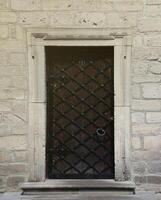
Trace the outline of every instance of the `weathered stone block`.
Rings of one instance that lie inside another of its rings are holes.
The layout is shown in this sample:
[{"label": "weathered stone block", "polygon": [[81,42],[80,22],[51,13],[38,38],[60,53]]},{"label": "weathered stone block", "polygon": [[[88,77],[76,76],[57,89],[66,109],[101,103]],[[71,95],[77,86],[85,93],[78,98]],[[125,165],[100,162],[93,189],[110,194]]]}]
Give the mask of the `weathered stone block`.
[{"label": "weathered stone block", "polygon": [[145,83],[147,84],[142,84],[143,96],[144,98],[148,98],[153,99],[161,98],[161,84],[159,83]]},{"label": "weathered stone block", "polygon": [[132,145],[133,149],[135,149],[136,150],[141,148],[141,141],[139,137],[132,137]]},{"label": "weathered stone block", "polygon": [[17,13],[11,12],[0,12],[0,22],[2,22],[3,24],[3,22],[7,23],[12,22],[10,23],[15,22],[16,22],[17,19],[16,14]]},{"label": "weathered stone block", "polygon": [[160,151],[161,147],[161,135],[156,135],[154,136],[148,136],[144,137],[144,148],[147,150],[151,150]]},{"label": "weathered stone block", "polygon": [[148,150],[139,150],[141,151],[136,150],[138,151],[133,151],[132,154],[132,160],[136,162],[140,161],[144,161],[143,160],[147,162],[150,161],[156,161],[160,160],[161,156],[161,152],[152,150],[146,151]]},{"label": "weathered stone block", "polygon": [[0,163],[4,163],[8,161],[8,152],[0,149]]},{"label": "weathered stone block", "polygon": [[[44,1],[42,0],[42,6],[43,10],[68,10],[72,8],[73,10],[73,4],[74,4],[76,3],[71,0],[60,0],[62,1],[54,0],[56,1],[50,0],[46,0]],[[80,2],[79,2],[80,4],[82,3]]]},{"label": "weathered stone block", "polygon": [[26,173],[27,171],[27,165],[25,164],[16,163],[12,164],[9,164],[8,167],[7,166],[10,175],[14,175],[21,174],[21,175]]},{"label": "weathered stone block", "polygon": [[26,111],[24,115],[21,114],[17,112],[17,114],[13,112],[14,113],[11,113],[5,114],[5,123],[7,124],[9,123],[12,130],[12,134],[17,134],[15,135],[22,134],[26,134],[27,132],[27,125],[26,121],[22,118],[24,117],[24,119],[26,115],[27,115]]},{"label": "weathered stone block", "polygon": [[50,21],[52,26],[57,27],[63,27],[61,26],[66,27],[73,26],[75,15],[70,13],[64,13],[66,12],[60,13],[60,12],[58,13],[54,13],[50,14]]},{"label": "weathered stone block", "polygon": [[16,163],[17,161],[18,163],[23,162],[23,163],[27,162],[28,158],[28,152],[26,151],[14,151],[10,152],[10,162]]},{"label": "weathered stone block", "polygon": [[161,0],[147,0],[146,3],[148,5],[160,5],[161,4]]},{"label": "weathered stone block", "polygon": [[25,34],[26,30],[22,27],[21,26],[21,25],[14,24],[10,24],[9,27],[9,35],[11,39],[15,39],[24,41],[25,37]]},{"label": "weathered stone block", "polygon": [[43,10],[54,10],[58,11],[71,10],[94,11],[106,11],[113,10],[114,2],[103,0],[101,2],[101,4],[99,0],[94,0],[90,1],[86,0],[81,1],[69,0],[64,0],[58,1],[60,0],[55,1],[51,0],[45,0],[47,1],[42,0],[42,4]]},{"label": "weathered stone block", "polygon": [[139,85],[140,84],[135,84],[133,85],[132,86],[132,97],[135,99],[139,99],[141,96],[141,89]]},{"label": "weathered stone block", "polygon": [[79,12],[81,13],[77,13],[74,19],[74,24],[77,26],[93,27],[100,27],[104,26],[105,22],[105,16],[104,14],[99,12],[100,13],[96,12]]},{"label": "weathered stone block", "polygon": [[154,47],[156,48],[152,47],[149,47],[146,49],[148,53],[147,52],[146,60],[151,61],[155,61],[159,59],[160,57],[160,47]]},{"label": "weathered stone block", "polygon": [[142,161],[143,162],[136,162],[132,163],[132,168],[133,166],[134,173],[138,174],[142,174],[146,172],[147,164],[146,163]]},{"label": "weathered stone block", "polygon": [[14,88],[27,90],[27,85],[28,87],[27,82],[27,77],[15,76],[13,77],[12,78],[12,85]]},{"label": "weathered stone block", "polygon": [[161,123],[161,112],[148,112],[146,115],[146,119],[148,123]]},{"label": "weathered stone block", "polygon": [[26,64],[26,58],[25,54],[19,53],[11,53],[9,56],[9,64],[12,65],[21,66]]},{"label": "weathered stone block", "polygon": [[147,166],[148,172],[154,174],[161,174],[161,162],[159,161],[160,162],[157,161],[155,162],[149,162]]},{"label": "weathered stone block", "polygon": [[133,100],[132,103],[132,110],[141,111],[159,111],[161,108],[161,102],[158,100]]},{"label": "weathered stone block", "polygon": [[160,48],[158,47],[146,47],[142,46],[144,47],[136,48],[136,47],[132,49],[132,60],[133,62],[137,62],[140,63],[140,66],[142,62],[143,63],[147,61],[152,61],[156,60],[154,61],[158,60],[158,59],[160,56]]},{"label": "weathered stone block", "polygon": [[150,16],[154,17],[155,16],[161,16],[161,11],[160,13],[161,9],[161,5],[148,5],[145,10],[145,15],[149,17]]},{"label": "weathered stone block", "polygon": [[15,101],[17,102],[13,102],[12,105],[12,109],[13,113],[24,121],[28,120],[27,119],[27,102],[21,101]]},{"label": "weathered stone block", "polygon": [[140,34],[133,37],[133,47],[139,48],[143,46],[144,44],[144,39],[142,35]]},{"label": "weathered stone block", "polygon": [[153,73],[151,74],[161,75],[161,62],[150,62],[149,65],[149,72]]},{"label": "weathered stone block", "polygon": [[152,83],[155,82],[153,83],[158,82],[160,82],[160,75],[146,74],[147,75],[143,74],[145,75],[138,75],[134,76],[132,80],[134,81],[132,82],[139,83],[150,83],[148,82]]},{"label": "weathered stone block", "polygon": [[4,112],[0,112],[0,123],[4,123],[5,119],[5,117]]},{"label": "weathered stone block", "polygon": [[18,0],[11,0],[11,9],[18,10],[18,11],[21,10],[30,10],[28,11],[35,10],[41,10],[41,4],[40,0],[24,0],[26,1]]},{"label": "weathered stone block", "polygon": [[15,76],[9,77],[11,76],[7,76],[5,77],[1,77],[0,82],[0,89],[14,89],[12,88],[21,89],[26,89],[27,87],[27,78],[19,76]]},{"label": "weathered stone block", "polygon": [[136,47],[132,49],[132,58],[133,62],[137,63],[137,61],[140,66],[142,61],[143,63],[144,59],[145,61],[148,53],[148,49],[144,47],[140,48],[142,47],[138,48],[136,48]]},{"label": "weathered stone block", "polygon": [[159,124],[147,124],[143,123],[145,124],[141,123],[143,124],[136,124],[132,126],[132,132],[133,134],[144,135],[156,134],[160,134],[161,132],[161,128]]},{"label": "weathered stone block", "polygon": [[132,0],[125,1],[121,0],[123,1],[113,1],[113,8],[114,10],[123,11],[137,11],[142,10],[144,5],[143,3],[144,2],[140,0],[136,0],[130,1]]},{"label": "weathered stone block", "polygon": [[0,136],[6,136],[11,135],[12,131],[11,133],[11,126],[10,128],[9,124],[0,124]]},{"label": "weathered stone block", "polygon": [[0,0],[0,10],[3,10],[9,8],[9,0]]},{"label": "weathered stone block", "polygon": [[0,88],[0,99],[3,100],[11,100],[15,99],[22,100],[27,98],[27,94],[26,90],[14,88],[8,88],[4,89]]},{"label": "weathered stone block", "polygon": [[69,8],[79,10],[100,11],[100,10],[105,11],[109,11],[114,9],[114,3],[109,1],[103,0],[101,2],[101,4],[99,0],[95,0],[89,1],[88,0],[78,1],[73,0],[70,2],[72,3],[68,5]]},{"label": "weathered stone block", "polygon": [[7,102],[4,101],[0,102],[0,112],[7,112],[11,111],[12,108],[10,107],[12,107],[10,102]]},{"label": "weathered stone block", "polygon": [[21,52],[26,52],[26,44],[23,40],[23,43],[22,41],[14,40],[0,40],[0,51],[13,52],[19,52],[23,53]]},{"label": "weathered stone block", "polygon": [[134,179],[134,180],[137,186],[138,185],[139,185],[143,183],[152,184],[160,184],[161,182],[161,176],[157,175],[144,175],[140,176],[136,175]]},{"label": "weathered stone block", "polygon": [[147,17],[145,18],[144,18],[140,21],[138,26],[139,30],[139,31],[144,32],[152,32],[157,31],[155,32],[160,31],[161,31],[161,18],[157,17],[159,18],[154,17],[156,18]]},{"label": "weathered stone block", "polygon": [[0,39],[4,39],[8,37],[8,25],[0,25],[0,31],[1,29],[0,34]]},{"label": "weathered stone block", "polygon": [[48,18],[47,13],[41,12],[21,12],[19,16],[18,23],[23,24],[28,26],[32,25],[31,26],[35,25],[36,26],[44,26],[48,24]]},{"label": "weathered stone block", "polygon": [[145,114],[141,112],[136,112],[132,113],[132,122],[135,123],[144,123],[145,121]]},{"label": "weathered stone block", "polygon": [[149,64],[149,62],[145,61],[136,61],[132,63],[133,72],[134,72],[133,76],[139,75],[143,75],[145,78],[145,73],[147,75]]},{"label": "weathered stone block", "polygon": [[160,47],[161,45],[161,38],[160,34],[149,34],[151,35],[144,36],[144,40],[146,45],[150,47]]},{"label": "weathered stone block", "polygon": [[13,150],[26,150],[27,148],[27,141],[26,136],[16,135],[10,135],[12,136],[1,137],[0,142],[0,146],[2,149]]},{"label": "weathered stone block", "polygon": [[0,176],[7,176],[9,171],[8,170],[8,164],[4,163],[6,164],[0,164]]},{"label": "weathered stone block", "polygon": [[3,76],[1,77],[8,76],[13,76],[13,74],[16,76],[26,77],[27,75],[27,70],[26,66],[0,66],[1,74],[0,72],[0,77]]},{"label": "weathered stone block", "polygon": [[16,32],[16,39],[19,40],[24,41],[24,39],[26,35],[25,36],[26,32],[25,30],[20,24],[20,26],[16,24],[15,28]]},{"label": "weathered stone block", "polygon": [[148,182],[147,181],[147,177],[143,176],[139,176],[137,174],[134,178],[134,181],[136,185],[140,185],[140,184]]},{"label": "weathered stone block", "polygon": [[19,184],[24,182],[25,181],[25,177],[21,176],[10,176],[12,177],[8,177],[7,182],[7,186],[9,187],[16,188],[14,187],[19,188]]},{"label": "weathered stone block", "polygon": [[125,13],[114,12],[112,13],[106,14],[106,19],[107,23],[106,21],[107,25],[105,26],[112,27],[122,28],[125,27],[132,27],[136,26],[137,18],[135,13],[127,13],[129,14]]},{"label": "weathered stone block", "polygon": [[[19,135],[27,135],[28,133],[28,123],[27,125],[26,121],[22,121],[21,123],[15,124],[14,123],[11,125],[12,129],[12,134]],[[25,113],[24,116],[28,114],[26,113]]]},{"label": "weathered stone block", "polygon": [[11,77],[1,77],[0,82],[0,88],[6,89],[12,86],[12,82]]},{"label": "weathered stone block", "polygon": [[6,178],[7,177],[2,176],[1,178],[0,176],[0,192],[5,192],[6,190],[6,180],[5,182]]},{"label": "weathered stone block", "polygon": [[150,175],[148,176],[147,177],[147,183],[154,184],[161,184],[161,176],[157,175]]},{"label": "weathered stone block", "polygon": [[[8,64],[8,54],[6,52],[2,52],[1,50],[0,55],[0,59],[1,57],[0,61],[0,65],[3,66]],[[1,67],[0,66],[0,68],[1,68]]]}]

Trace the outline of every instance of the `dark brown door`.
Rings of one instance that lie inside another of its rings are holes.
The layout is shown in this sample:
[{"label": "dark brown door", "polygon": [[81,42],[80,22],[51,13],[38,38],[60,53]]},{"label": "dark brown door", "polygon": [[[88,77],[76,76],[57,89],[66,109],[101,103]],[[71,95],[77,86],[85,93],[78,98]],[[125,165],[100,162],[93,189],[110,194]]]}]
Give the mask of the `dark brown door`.
[{"label": "dark brown door", "polygon": [[46,151],[47,163],[47,177],[50,178],[66,179],[71,178],[76,179],[97,178],[114,178],[114,82],[113,78],[114,64],[114,51],[113,47],[46,47],[47,85],[47,147]]}]

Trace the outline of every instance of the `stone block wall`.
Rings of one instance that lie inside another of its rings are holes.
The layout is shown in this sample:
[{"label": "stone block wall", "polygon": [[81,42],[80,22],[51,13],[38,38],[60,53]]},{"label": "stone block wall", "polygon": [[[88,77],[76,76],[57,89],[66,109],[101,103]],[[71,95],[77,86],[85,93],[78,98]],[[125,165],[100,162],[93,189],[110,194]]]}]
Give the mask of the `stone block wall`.
[{"label": "stone block wall", "polygon": [[86,28],[93,29],[106,28],[107,32],[112,33],[121,33],[125,32],[132,36],[133,43],[132,48],[131,73],[131,155],[132,177],[138,186],[152,184],[156,186],[161,183],[161,0],[0,0],[0,191],[19,190],[18,184],[28,179],[28,146],[27,142],[28,132],[28,76],[27,45],[26,32],[27,28]]}]

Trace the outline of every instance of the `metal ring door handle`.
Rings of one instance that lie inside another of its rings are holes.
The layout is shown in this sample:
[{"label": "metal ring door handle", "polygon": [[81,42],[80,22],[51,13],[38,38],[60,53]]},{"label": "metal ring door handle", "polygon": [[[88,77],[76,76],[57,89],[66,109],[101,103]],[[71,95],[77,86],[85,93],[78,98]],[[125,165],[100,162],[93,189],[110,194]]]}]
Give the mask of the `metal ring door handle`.
[{"label": "metal ring door handle", "polygon": [[104,136],[106,133],[104,129],[100,128],[99,127],[96,131],[97,135],[100,136]]}]

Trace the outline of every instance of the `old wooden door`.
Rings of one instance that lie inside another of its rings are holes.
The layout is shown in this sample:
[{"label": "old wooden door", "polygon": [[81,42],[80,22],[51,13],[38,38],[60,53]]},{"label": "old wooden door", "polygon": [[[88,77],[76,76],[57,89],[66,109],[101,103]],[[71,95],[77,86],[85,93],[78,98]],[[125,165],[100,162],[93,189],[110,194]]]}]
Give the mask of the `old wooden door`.
[{"label": "old wooden door", "polygon": [[47,83],[47,147],[46,151],[47,165],[47,177],[53,179],[83,179],[114,178],[114,78],[113,74],[114,68],[114,51],[113,47],[46,47],[46,65],[47,69],[46,73]]}]

